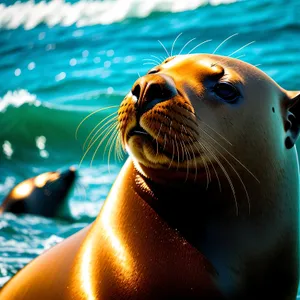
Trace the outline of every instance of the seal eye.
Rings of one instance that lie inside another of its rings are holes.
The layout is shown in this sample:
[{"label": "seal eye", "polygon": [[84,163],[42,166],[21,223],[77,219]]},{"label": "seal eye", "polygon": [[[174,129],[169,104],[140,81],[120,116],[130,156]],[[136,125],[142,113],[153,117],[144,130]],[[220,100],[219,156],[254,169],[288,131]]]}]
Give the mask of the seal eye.
[{"label": "seal eye", "polygon": [[214,91],[216,95],[227,102],[234,102],[238,98],[240,94],[236,88],[231,84],[230,83],[220,82],[222,83],[217,83],[214,87]]},{"label": "seal eye", "polygon": [[160,71],[156,68],[149,70],[147,74],[149,75],[150,74],[154,74]]}]

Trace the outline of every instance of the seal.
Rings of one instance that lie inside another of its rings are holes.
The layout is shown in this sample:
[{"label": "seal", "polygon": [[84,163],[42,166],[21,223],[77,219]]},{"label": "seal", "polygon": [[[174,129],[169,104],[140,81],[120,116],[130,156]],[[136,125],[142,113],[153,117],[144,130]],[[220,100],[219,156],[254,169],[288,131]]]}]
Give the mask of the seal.
[{"label": "seal", "polygon": [[137,80],[119,108],[118,122],[121,141],[129,155],[112,188],[99,215],[93,224],[54,247],[30,263],[6,284],[0,294],[1,300],[12,299],[182,299],[295,299],[298,285],[298,210],[299,187],[298,162],[295,144],[299,134],[299,93],[286,91],[260,70],[244,62],[227,57],[205,54],[172,56]]},{"label": "seal", "polygon": [[0,212],[10,212],[16,214],[31,214],[40,215],[46,217],[66,217],[65,214],[66,199],[76,179],[76,171],[74,167],[70,167],[69,169],[63,172],[56,171],[43,173],[35,177],[25,180],[14,187],[5,198],[0,208]]}]

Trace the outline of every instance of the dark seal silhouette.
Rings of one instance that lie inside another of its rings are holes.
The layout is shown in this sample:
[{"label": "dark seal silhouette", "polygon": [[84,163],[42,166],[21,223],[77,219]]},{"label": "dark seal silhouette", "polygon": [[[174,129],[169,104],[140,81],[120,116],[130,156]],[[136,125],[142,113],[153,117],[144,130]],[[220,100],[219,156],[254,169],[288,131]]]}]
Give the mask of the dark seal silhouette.
[{"label": "dark seal silhouette", "polygon": [[1,212],[9,212],[17,214],[33,214],[48,217],[54,217],[59,216],[59,212],[63,209],[67,197],[76,179],[76,169],[72,167],[63,172],[47,172],[21,182],[12,189],[4,200],[0,208]]}]

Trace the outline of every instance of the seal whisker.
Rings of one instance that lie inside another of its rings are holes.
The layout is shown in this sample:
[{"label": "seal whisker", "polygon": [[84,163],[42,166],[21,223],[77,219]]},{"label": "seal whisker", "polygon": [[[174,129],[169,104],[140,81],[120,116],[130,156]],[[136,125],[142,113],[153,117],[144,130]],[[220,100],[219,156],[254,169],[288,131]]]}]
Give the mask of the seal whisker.
[{"label": "seal whisker", "polygon": [[[102,125],[94,134],[90,140],[87,147],[89,147],[93,141],[94,139],[101,130],[106,127],[109,123],[117,121],[118,116],[116,116],[112,118],[107,121],[103,124]],[[87,138],[83,146],[83,149],[86,143],[88,138]],[[106,130],[104,129],[103,133]],[[101,123],[100,121],[99,126]],[[98,125],[95,127],[96,128]]]},{"label": "seal whisker", "polygon": [[167,55],[167,57],[170,57],[170,55],[168,51],[164,45],[159,39],[158,41],[161,45],[165,51]]},{"label": "seal whisker", "polygon": [[179,35],[178,33],[178,35],[175,39],[172,45],[171,52],[171,56],[173,56],[173,52],[176,42],[178,39],[182,34],[181,32]]},{"label": "seal whisker", "polygon": [[[115,129],[117,130],[113,133],[111,135],[107,141],[105,147],[103,151],[103,159],[104,161],[105,154],[107,150],[108,145],[112,145],[113,144],[112,142],[117,134],[118,134],[118,129],[119,125],[117,122],[118,125]],[[114,125],[113,123],[112,125]]]},{"label": "seal whisker", "polygon": [[176,132],[174,135],[175,143],[177,151],[177,171],[179,169],[180,159],[179,149],[176,137]]},{"label": "seal whisker", "polygon": [[179,140],[180,146],[181,144],[182,156],[182,161],[186,160],[185,159],[185,155],[186,151],[185,150],[185,146],[182,141]]},{"label": "seal whisker", "polygon": [[255,64],[257,65],[253,65],[256,67],[263,65],[261,64]]},{"label": "seal whisker", "polygon": [[[111,142],[108,154],[108,170],[110,174],[110,158],[113,147],[114,145],[115,147],[116,140],[118,137],[118,127],[117,129],[113,136],[112,142]],[[107,144],[107,146],[109,142],[108,140]]]},{"label": "seal whisker", "polygon": [[158,133],[155,139],[156,141],[156,153],[155,157],[157,157],[159,148],[158,140],[160,133],[163,123],[161,123]]},{"label": "seal whisker", "polygon": [[213,52],[212,54],[215,54],[220,47],[227,41],[235,36],[236,36],[239,34],[237,33],[234,34],[228,37],[219,44]]},{"label": "seal whisker", "polygon": [[[189,145],[192,152],[194,165],[195,165],[195,169],[194,182],[196,181],[198,173],[197,167],[197,163],[195,154],[192,146],[190,142],[188,141],[187,141]],[[208,185],[208,179],[207,181],[207,187]],[[190,136],[189,139],[191,139]],[[202,158],[203,160],[203,157]]]},{"label": "seal whisker", "polygon": [[[187,170],[185,181],[186,182],[188,178],[189,172],[189,160],[190,158],[189,153],[187,149],[185,144],[183,144],[187,160],[186,158],[186,168],[187,166],[186,172]],[[182,128],[184,127],[182,123],[181,126],[181,136],[184,137],[182,133]]]},{"label": "seal whisker", "polygon": [[107,116],[97,124],[89,134],[86,139],[83,145],[83,149],[84,149],[87,142],[87,141],[92,134],[96,129],[98,127],[106,120],[108,119],[118,112],[117,110],[116,112],[114,112],[111,114]]},{"label": "seal whisker", "polygon": [[250,45],[256,42],[254,41],[250,41],[252,42],[248,43],[245,45],[241,47],[237,50],[233,52],[229,55],[227,56],[230,57],[234,54],[245,48]]},{"label": "seal whisker", "polygon": [[227,153],[236,161],[247,171],[248,171],[249,175],[250,174],[259,184],[260,182],[256,176],[239,160],[234,156],[224,147],[219,143],[212,137],[209,134],[208,136],[216,143]]},{"label": "seal whisker", "polygon": [[164,143],[162,151],[163,150],[164,151],[166,144],[166,134],[164,134]]},{"label": "seal whisker", "polygon": [[101,111],[108,109],[115,108],[119,107],[119,105],[112,105],[114,106],[110,106],[102,108],[101,108],[91,113],[82,120],[77,127],[75,133],[75,138],[77,139],[79,129],[84,122],[90,117],[95,114]]},{"label": "seal whisker", "polygon": [[169,170],[172,164],[174,159],[175,151],[174,141],[172,138],[172,155],[171,160],[169,164],[168,168]]},{"label": "seal whisker", "polygon": [[[218,132],[213,128],[209,125],[201,118],[194,112],[192,111],[188,111],[191,113],[201,122],[207,127],[211,130],[221,138],[227,143],[231,146],[233,146],[232,143],[221,134]],[[197,124],[196,122],[195,124]],[[204,130],[203,128],[202,130]]]},{"label": "seal whisker", "polygon": [[[248,171],[249,175],[250,174],[259,184],[260,182],[256,176],[239,160],[235,157],[223,146],[210,135],[204,130],[199,125],[199,129],[212,140],[218,145],[235,160],[247,171]],[[202,121],[201,119],[198,120]]]},{"label": "seal whisker", "polygon": [[243,55],[240,55],[236,57],[233,58],[238,59],[239,59],[246,56],[246,54],[241,54]]},{"label": "seal whisker", "polygon": [[199,117],[199,120],[203,122],[203,124],[211,130],[216,134],[222,139],[226,142],[231,146],[233,146],[231,142],[226,139],[223,135],[219,133],[205,122],[201,119]]},{"label": "seal whisker", "polygon": [[146,61],[151,62],[153,62],[157,64],[157,65],[161,64],[156,60],[152,59],[144,59],[142,60],[148,62]]},{"label": "seal whisker", "polygon": [[90,166],[92,166],[94,158],[95,158],[96,154],[100,147],[103,142],[112,131],[116,129],[115,128],[118,126],[117,122],[113,125],[115,126],[111,126],[111,129],[107,131],[108,132],[104,135],[106,136],[103,136],[96,149],[92,157],[91,161]]},{"label": "seal whisker", "polygon": [[220,151],[215,148],[215,151],[224,159],[234,172],[237,176],[241,183],[245,192],[247,199],[249,211],[249,216],[250,214],[251,207],[250,204],[250,198],[246,187],[240,175],[235,168],[226,158]]},{"label": "seal whisker", "polygon": [[120,134],[121,136],[120,130],[118,130],[118,135],[116,140],[115,155],[115,156],[119,162],[123,160],[123,149],[121,143],[121,139]]},{"label": "seal whisker", "polygon": [[169,126],[169,137],[171,132],[173,120],[171,120]]},{"label": "seal whisker", "polygon": [[117,136],[115,148],[115,152],[114,154],[117,161],[121,161],[120,156],[120,148],[122,149],[121,145],[120,144],[120,132],[118,132],[118,136]]},{"label": "seal whisker", "polygon": [[210,40],[207,40],[203,42],[201,42],[201,43],[197,45],[188,52],[187,54],[189,54],[197,48],[204,44],[212,41],[212,39],[208,39]]},{"label": "seal whisker", "polygon": [[114,144],[113,150],[114,154],[114,160],[117,161],[118,161],[117,154],[117,143],[119,135],[119,128],[117,128],[115,137],[113,142]]},{"label": "seal whisker", "polygon": [[[201,122],[207,127],[211,130],[221,138],[227,143],[231,146],[232,146],[232,143],[221,134],[219,133],[213,128],[209,125],[201,118],[192,110],[187,109],[188,112],[192,114]],[[192,104],[187,103],[185,104],[191,108],[194,108],[190,105]],[[196,126],[199,126],[196,122],[194,123],[198,125]],[[203,128],[202,130],[204,130]]]},{"label": "seal whisker", "polygon": [[[122,148],[120,144],[120,129],[118,128],[117,132],[117,136],[115,142],[114,152],[114,156],[116,161],[122,161],[123,157]],[[120,152],[121,156],[121,160],[120,157],[118,155]]]},{"label": "seal whisker", "polygon": [[[190,147],[193,154],[194,163],[196,168],[195,176],[194,181],[196,181],[197,175],[197,166],[195,154],[192,147],[191,143],[188,140],[188,143]],[[182,127],[185,131],[188,136],[188,137],[191,141],[193,144],[193,142],[190,136],[193,134],[189,131],[188,132],[186,128],[182,123]],[[207,181],[207,186],[208,184],[208,174],[206,169]],[[203,161],[204,163],[204,159],[201,155]],[[182,116],[181,118],[183,119]],[[198,151],[200,154],[199,150]]]},{"label": "seal whisker", "polygon": [[[107,131],[105,129],[94,141],[90,144],[85,152],[82,157],[80,161],[79,166],[80,167],[83,161],[87,154],[90,150],[92,147],[103,134],[104,133]],[[117,121],[115,123],[117,126]],[[110,129],[111,124],[109,127]]]},{"label": "seal whisker", "polygon": [[153,65],[155,66],[158,65],[153,62],[145,62],[147,63],[143,63],[143,65]]},{"label": "seal whisker", "polygon": [[[203,153],[201,153],[197,145],[196,144],[196,148],[201,158],[205,169],[207,180],[207,187],[205,188],[208,188],[208,186],[211,180],[211,176],[209,168],[203,156]],[[193,145],[193,141],[191,137],[192,135],[193,137],[193,133],[189,130],[188,131],[184,125],[182,125],[190,140]],[[196,174],[197,172],[197,164],[196,166]],[[195,159],[195,155],[193,151],[194,157]],[[195,179],[196,181],[196,176]]]},{"label": "seal whisker", "polygon": [[119,133],[118,140],[118,142],[120,150],[119,149],[121,160],[125,159],[124,158],[125,153],[122,146],[121,137],[121,133]]},{"label": "seal whisker", "polygon": [[[220,192],[222,191],[221,184],[216,168],[215,169],[214,165],[211,160],[209,155],[206,154],[207,157],[213,169],[217,179],[219,187]],[[210,152],[208,153],[214,157],[215,155],[216,154],[212,153],[212,149],[207,149],[206,146],[201,143],[201,141],[198,141],[198,142],[202,148],[205,153],[205,151]]]},{"label": "seal whisker", "polygon": [[207,184],[206,189],[208,189],[209,184],[211,181],[211,176],[209,168],[207,163],[204,158],[204,154],[207,158],[206,152],[205,154],[205,150],[204,148],[200,142],[200,141],[197,140],[197,142],[200,146],[203,151],[203,152],[200,151],[196,143],[196,145],[195,145],[198,152],[201,158],[206,172],[207,180]]},{"label": "seal whisker", "polygon": [[[226,170],[226,169],[222,163],[216,155],[212,153],[214,158],[220,167],[223,172],[225,176],[226,177],[231,189],[234,199],[236,211],[237,217],[239,213],[238,203],[237,201],[235,189],[232,181],[229,174]],[[216,150],[214,146],[210,143],[207,141],[205,141],[206,145],[206,146],[209,150],[211,146],[214,150]]]},{"label": "seal whisker", "polygon": [[177,55],[180,55],[183,51],[190,43],[196,39],[197,38],[193,38],[191,39],[182,47],[180,51]]},{"label": "seal whisker", "polygon": [[[208,188],[208,186],[211,180],[211,176],[210,171],[206,162],[204,159],[204,158],[197,145],[196,144],[196,148],[202,160],[205,170],[206,175],[206,179],[207,183],[206,184],[206,188]],[[189,130],[187,130],[185,126],[182,125],[192,144],[193,144],[193,140],[192,140],[191,136],[193,136],[193,133]]]},{"label": "seal whisker", "polygon": [[164,58],[153,55],[149,55],[152,57],[156,59],[160,62],[160,65],[164,60]]}]

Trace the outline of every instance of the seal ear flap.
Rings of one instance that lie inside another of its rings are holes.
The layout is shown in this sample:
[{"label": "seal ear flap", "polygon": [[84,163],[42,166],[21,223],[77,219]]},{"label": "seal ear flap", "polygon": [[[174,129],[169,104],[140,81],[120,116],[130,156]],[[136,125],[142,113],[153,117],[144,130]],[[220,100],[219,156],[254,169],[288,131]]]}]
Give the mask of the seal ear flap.
[{"label": "seal ear flap", "polygon": [[285,141],[285,144],[287,148],[288,149],[292,148],[295,144],[297,140],[300,133],[300,92],[298,91],[286,91],[286,93],[288,97],[288,101],[286,117],[285,124],[285,129],[287,132],[287,137]]}]

